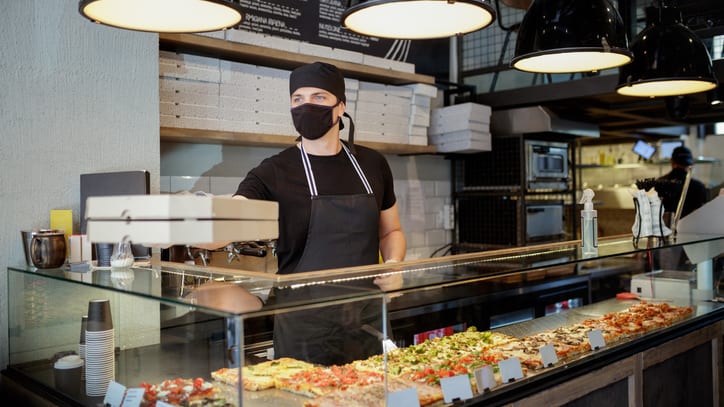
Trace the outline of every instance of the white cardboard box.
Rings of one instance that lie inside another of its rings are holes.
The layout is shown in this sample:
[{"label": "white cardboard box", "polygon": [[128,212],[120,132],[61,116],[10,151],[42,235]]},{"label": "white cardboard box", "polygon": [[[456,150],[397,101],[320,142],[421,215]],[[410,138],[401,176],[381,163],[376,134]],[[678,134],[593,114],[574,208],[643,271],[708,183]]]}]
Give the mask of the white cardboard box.
[{"label": "white cardboard box", "polygon": [[484,123],[473,121],[457,120],[453,120],[449,117],[442,120],[433,116],[430,120],[429,131],[430,134],[442,134],[460,131],[471,130],[476,132],[487,133],[491,132],[489,123]]},{"label": "white cardboard box", "polygon": [[162,90],[172,92],[184,92],[209,95],[220,95],[220,85],[217,83],[197,81],[183,79],[167,78],[159,78],[159,90]]},{"label": "white cardboard box", "polygon": [[111,221],[193,219],[223,219],[246,220],[278,220],[278,204],[272,201],[231,199],[226,197],[214,197],[190,195],[123,195],[114,196],[88,197],[86,204],[85,218],[89,220],[107,220]]},{"label": "white cardboard box", "polygon": [[460,141],[464,141],[469,140],[482,142],[486,143],[490,146],[491,140],[490,133],[477,132],[470,130],[463,130],[454,132],[439,134],[429,134],[429,139],[432,144],[438,144],[447,142]]},{"label": "white cardboard box", "polygon": [[190,117],[197,118],[216,119],[219,117],[219,108],[214,106],[197,105],[168,102],[161,101],[160,104],[160,114],[181,117]]},{"label": "white cardboard box", "polygon": [[413,93],[417,96],[418,95],[426,96],[429,98],[435,98],[438,92],[437,87],[431,85],[418,83],[418,84],[405,85],[405,87],[412,89]]},{"label": "white cardboard box", "polygon": [[460,141],[445,142],[438,144],[434,144],[437,148],[438,152],[446,152],[469,153],[473,153],[486,151],[490,151],[491,147],[489,142],[478,141],[468,140]]},{"label": "white cardboard box", "polygon": [[213,94],[214,95],[185,92],[179,92],[164,90],[159,90],[159,96],[160,102],[180,103],[201,105],[215,107],[219,107],[220,101],[219,95]]}]

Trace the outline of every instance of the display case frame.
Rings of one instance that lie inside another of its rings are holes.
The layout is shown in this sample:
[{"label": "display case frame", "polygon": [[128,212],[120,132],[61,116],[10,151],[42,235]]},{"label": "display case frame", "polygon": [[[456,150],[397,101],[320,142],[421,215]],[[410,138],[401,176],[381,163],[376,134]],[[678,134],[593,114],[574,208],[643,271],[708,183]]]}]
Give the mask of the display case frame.
[{"label": "display case frame", "polygon": [[[97,269],[90,273],[71,273],[64,269],[39,269],[12,267],[8,268],[10,363],[3,375],[22,387],[33,389],[60,405],[93,405],[99,399],[76,397],[56,391],[49,377],[48,364],[65,348],[73,349],[75,338],[56,347],[35,345],[27,339],[27,322],[32,319],[39,328],[52,328],[47,322],[53,319],[42,313],[60,312],[62,308],[30,309],[19,304],[57,297],[87,299],[90,295],[115,296],[127,300],[125,309],[116,309],[114,315],[132,314],[194,327],[191,331],[182,330],[173,343],[182,349],[195,342],[183,336],[197,334],[196,327],[232,320],[237,339],[228,343],[226,338],[216,338],[223,352],[238,348],[240,364],[263,361],[271,337],[257,334],[269,331],[268,319],[276,314],[318,307],[374,301],[379,303],[382,322],[379,339],[395,339],[395,318],[434,315],[472,305],[470,313],[454,311],[447,322],[476,323],[467,317],[487,306],[584,283],[588,292],[584,307],[546,316],[534,315],[532,320],[499,327],[494,331],[531,333],[590,316],[624,309],[630,302],[613,299],[610,292],[597,297],[592,293],[591,282],[609,275],[628,276],[652,271],[650,259],[672,251],[683,252],[697,263],[713,261],[724,252],[724,235],[679,235],[674,239],[663,241],[657,239],[635,242],[628,236],[601,239],[597,257],[583,257],[578,241],[473,253],[389,264],[281,275],[153,261],[126,271]],[[466,400],[464,404],[498,405],[535,397],[555,387],[632,358],[642,358],[651,349],[690,335],[697,335],[720,344],[724,308],[715,302],[699,300],[690,295],[688,300],[676,299],[674,304],[694,307],[694,315],[669,327],[648,332],[563,363]],[[343,291],[333,289],[311,298],[295,298],[285,301],[269,301],[259,309],[243,310],[200,303],[187,293],[211,281],[243,288],[249,292],[266,298],[266,291],[308,287],[344,287]],[[190,360],[177,360],[178,371],[162,371],[144,376],[117,372],[119,380],[129,387],[138,386],[140,381],[158,381],[164,378],[203,376],[209,380],[209,374],[227,355],[211,347],[203,370],[193,370]],[[169,360],[153,347],[120,338],[116,352],[119,360],[137,364],[143,349],[151,353],[142,357],[161,366]],[[240,390],[230,398],[234,404],[254,405],[260,401],[301,405],[305,399],[277,392],[261,398]],[[401,276],[400,287],[383,293],[370,282],[381,276]],[[36,292],[41,286],[64,287],[68,292]],[[719,378],[721,355],[713,366],[713,381]],[[149,329],[154,334],[173,327],[158,324]],[[118,333],[133,338],[138,336],[130,331]],[[46,371],[39,375],[32,372],[38,366]],[[626,392],[636,394],[630,382]],[[690,284],[691,295],[699,288]],[[639,372],[627,378],[644,375]],[[393,331],[387,332],[388,321]]]}]

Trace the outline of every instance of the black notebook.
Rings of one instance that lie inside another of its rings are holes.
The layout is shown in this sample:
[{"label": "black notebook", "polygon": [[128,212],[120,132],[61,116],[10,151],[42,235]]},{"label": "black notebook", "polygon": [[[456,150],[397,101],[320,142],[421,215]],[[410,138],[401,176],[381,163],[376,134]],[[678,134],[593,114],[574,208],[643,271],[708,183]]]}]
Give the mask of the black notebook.
[{"label": "black notebook", "polygon": [[[87,197],[104,196],[133,195],[145,195],[150,194],[150,173],[144,169],[140,171],[132,171],[101,173],[81,174],[80,179],[81,208],[81,234],[86,234],[86,221],[85,210]],[[132,245],[132,251],[137,259],[150,257],[150,249],[141,245]]]}]

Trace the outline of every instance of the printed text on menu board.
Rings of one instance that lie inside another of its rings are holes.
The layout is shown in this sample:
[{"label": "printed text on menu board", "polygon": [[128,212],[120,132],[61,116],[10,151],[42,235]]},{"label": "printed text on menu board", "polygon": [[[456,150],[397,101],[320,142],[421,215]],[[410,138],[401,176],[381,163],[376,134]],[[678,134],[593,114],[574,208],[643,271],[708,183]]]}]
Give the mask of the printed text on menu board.
[{"label": "printed text on menu board", "polygon": [[370,55],[384,57],[392,46],[395,40],[370,37],[357,34],[343,28],[340,23],[341,16],[346,8],[347,0],[240,0],[240,4],[244,11],[244,16],[240,28],[248,31],[308,42],[314,44],[360,52]]}]

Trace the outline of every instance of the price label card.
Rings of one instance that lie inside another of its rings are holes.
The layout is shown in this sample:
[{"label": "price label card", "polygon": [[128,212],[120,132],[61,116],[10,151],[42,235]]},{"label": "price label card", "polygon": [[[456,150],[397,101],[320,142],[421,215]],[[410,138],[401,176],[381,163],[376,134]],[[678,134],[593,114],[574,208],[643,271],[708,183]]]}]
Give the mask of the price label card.
[{"label": "price label card", "polygon": [[389,392],[387,396],[387,406],[412,407],[420,407],[419,400],[416,389],[412,388],[408,388],[400,390],[397,391]]},{"label": "price label card", "polygon": [[513,357],[499,362],[498,366],[502,377],[503,383],[508,383],[520,379],[524,377],[519,359],[517,357]]},{"label": "price label card", "polygon": [[550,367],[554,365],[558,362],[558,358],[554,347],[552,344],[548,344],[540,348],[540,354],[544,367]]},{"label": "price label card", "polygon": [[123,401],[125,395],[126,387],[114,381],[110,381],[109,385],[104,398],[103,402],[103,406],[120,407]]},{"label": "price label card", "polygon": [[143,396],[145,392],[145,388],[130,388],[126,390],[126,394],[123,403],[123,407],[139,407],[143,399]]},{"label": "price label card", "polygon": [[494,388],[497,384],[495,380],[493,370],[491,366],[483,366],[482,368],[475,370],[474,374],[475,376],[476,384],[479,394],[483,394],[486,390],[490,390]]},{"label": "price label card", "polygon": [[602,348],[606,346],[604,338],[600,329],[595,329],[586,333],[588,337],[590,346],[592,350],[597,350]]},{"label": "price label card", "polygon": [[441,378],[440,381],[441,386],[445,403],[452,403],[452,402],[465,400],[473,397],[472,389],[468,375],[459,375],[451,377]]}]

